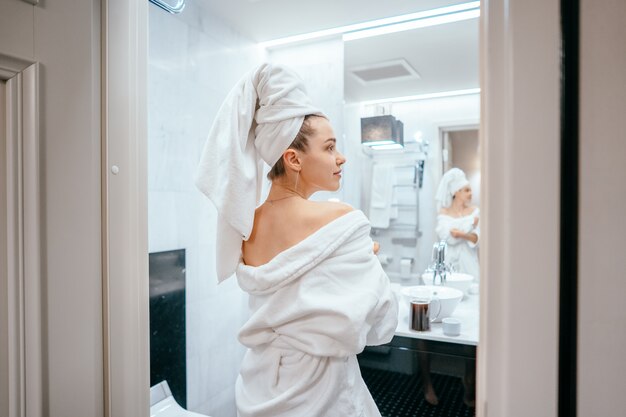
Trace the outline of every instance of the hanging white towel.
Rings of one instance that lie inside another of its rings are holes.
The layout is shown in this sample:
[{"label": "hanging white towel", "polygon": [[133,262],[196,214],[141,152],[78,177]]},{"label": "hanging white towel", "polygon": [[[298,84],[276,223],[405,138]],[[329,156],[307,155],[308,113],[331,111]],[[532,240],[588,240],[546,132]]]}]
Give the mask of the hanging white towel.
[{"label": "hanging white towel", "polygon": [[392,213],[392,199],[393,191],[394,169],[392,165],[386,164],[374,164],[372,174],[372,179],[370,205],[370,210],[369,214],[371,226],[375,228],[389,228],[390,220]]},{"label": "hanging white towel", "polygon": [[398,198],[399,188],[395,187],[398,183],[396,170],[392,168],[391,177],[391,186],[392,190],[391,199],[391,206],[390,219],[397,219],[399,215],[399,210],[397,205],[399,200]]}]

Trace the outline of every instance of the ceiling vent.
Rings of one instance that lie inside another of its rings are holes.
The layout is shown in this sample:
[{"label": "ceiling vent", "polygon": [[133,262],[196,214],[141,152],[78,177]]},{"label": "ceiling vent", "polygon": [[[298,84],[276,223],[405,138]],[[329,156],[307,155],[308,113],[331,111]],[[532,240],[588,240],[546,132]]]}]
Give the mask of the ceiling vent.
[{"label": "ceiling vent", "polygon": [[352,76],[363,85],[369,85],[377,83],[382,83],[395,81],[412,80],[416,80],[420,78],[419,74],[416,71],[405,59],[396,59],[398,60],[387,61],[349,68],[349,71]]}]

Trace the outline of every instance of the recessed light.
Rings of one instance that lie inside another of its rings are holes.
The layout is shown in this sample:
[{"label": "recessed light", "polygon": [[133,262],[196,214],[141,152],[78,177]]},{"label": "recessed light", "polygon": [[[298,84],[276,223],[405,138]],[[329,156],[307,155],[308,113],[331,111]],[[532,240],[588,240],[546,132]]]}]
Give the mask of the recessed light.
[{"label": "recessed light", "polygon": [[416,95],[404,96],[380,99],[369,100],[360,102],[361,104],[365,105],[407,101],[449,97],[467,95],[476,94],[480,94],[480,88],[472,88],[474,89],[469,89],[450,91],[430,93]]}]

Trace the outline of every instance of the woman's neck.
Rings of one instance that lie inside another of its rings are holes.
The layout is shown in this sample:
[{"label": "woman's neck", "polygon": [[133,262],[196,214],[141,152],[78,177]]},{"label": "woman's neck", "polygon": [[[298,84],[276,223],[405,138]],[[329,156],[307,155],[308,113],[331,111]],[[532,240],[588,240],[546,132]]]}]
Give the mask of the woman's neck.
[{"label": "woman's neck", "polygon": [[449,209],[449,212],[454,215],[458,217],[462,216],[467,208],[466,204],[462,201],[458,200],[459,201],[455,200],[454,199]]},{"label": "woman's neck", "polygon": [[292,197],[297,198],[308,199],[309,195],[308,195],[302,190],[297,190],[292,186],[288,186],[281,184],[277,182],[273,182],[272,184],[266,201],[270,202],[279,200],[288,199]]}]

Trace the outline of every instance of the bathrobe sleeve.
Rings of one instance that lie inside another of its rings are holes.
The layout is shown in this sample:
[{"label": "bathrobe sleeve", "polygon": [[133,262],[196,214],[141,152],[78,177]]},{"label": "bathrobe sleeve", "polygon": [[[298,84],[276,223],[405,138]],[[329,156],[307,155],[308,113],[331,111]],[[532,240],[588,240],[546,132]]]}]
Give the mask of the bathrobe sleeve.
[{"label": "bathrobe sleeve", "polygon": [[476,210],[472,213],[471,220],[471,228],[472,226],[471,233],[472,233],[476,234],[477,238],[476,244],[471,241],[467,241],[469,246],[473,248],[477,246],[479,246],[478,245],[480,241],[480,221],[479,224],[475,227],[473,226],[474,218],[479,218],[480,213],[478,208],[476,208]]},{"label": "bathrobe sleeve", "polygon": [[437,218],[436,234],[437,234],[439,240],[445,240],[448,245],[457,245],[463,243],[463,239],[453,237],[451,234],[451,229],[457,228],[454,223],[454,219],[451,217],[442,215],[438,215]]},{"label": "bathrobe sleeve", "polygon": [[460,218],[453,218],[449,216],[441,215],[437,216],[437,221],[436,232],[439,240],[445,240],[450,245],[468,244],[471,248],[478,246],[478,241],[475,243],[466,239],[452,237],[450,233],[453,228],[459,229],[465,233],[475,233],[480,239],[480,226],[473,227],[474,218],[478,216],[478,210],[477,208],[471,216]]}]

